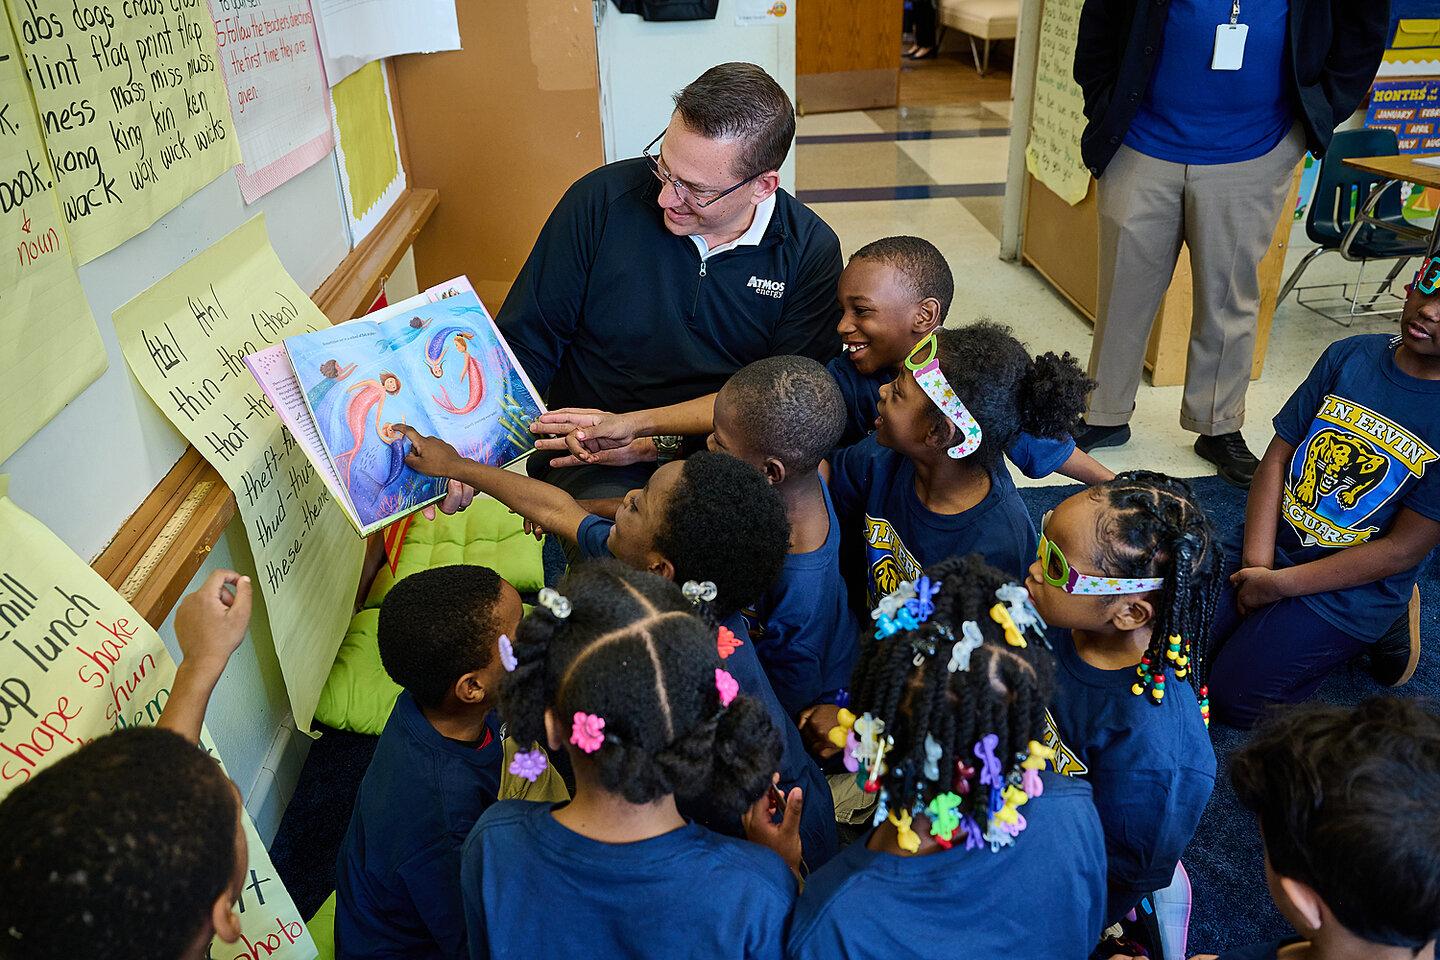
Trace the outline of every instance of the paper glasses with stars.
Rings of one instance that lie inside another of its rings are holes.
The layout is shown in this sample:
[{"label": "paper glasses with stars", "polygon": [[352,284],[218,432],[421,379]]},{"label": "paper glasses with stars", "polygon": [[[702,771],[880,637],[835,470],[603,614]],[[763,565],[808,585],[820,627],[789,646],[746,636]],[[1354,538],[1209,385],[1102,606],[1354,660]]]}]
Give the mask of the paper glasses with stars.
[{"label": "paper glasses with stars", "polygon": [[1425,261],[1417,273],[1414,282],[1414,287],[1421,293],[1428,296],[1435,294],[1440,287],[1440,256],[1432,256]]},{"label": "paper glasses with stars", "polygon": [[938,361],[938,344],[935,334],[931,333],[917,344],[905,361],[917,384],[958,430],[959,442],[947,449],[948,457],[959,460],[977,451],[983,439],[982,429],[968,409],[955,393],[941,371]]},{"label": "paper glasses with stars", "polygon": [[1123,595],[1143,593],[1160,588],[1164,583],[1164,578],[1129,578],[1099,577],[1079,573],[1072,568],[1058,546],[1048,539],[1044,531],[1053,511],[1045,513],[1042,521],[1037,555],[1041,565],[1042,575],[1047,583],[1073,595]]}]

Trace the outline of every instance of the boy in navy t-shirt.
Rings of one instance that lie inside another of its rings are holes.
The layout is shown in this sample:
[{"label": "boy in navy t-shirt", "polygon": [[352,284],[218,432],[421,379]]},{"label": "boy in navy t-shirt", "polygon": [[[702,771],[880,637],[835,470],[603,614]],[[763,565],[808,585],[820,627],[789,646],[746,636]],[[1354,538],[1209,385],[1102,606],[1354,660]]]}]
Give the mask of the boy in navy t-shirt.
[{"label": "boy in navy t-shirt", "polygon": [[427,569],[397,582],[381,604],[378,632],[380,655],[388,675],[403,688],[362,782],[338,861],[335,927],[337,958],[390,957],[467,958],[465,917],[459,889],[461,847],[478,817],[498,798],[503,750],[495,706],[502,670],[514,662],[509,645],[523,612],[516,589],[486,567],[459,565]]},{"label": "boy in navy t-shirt", "polygon": [[[840,387],[846,409],[846,423],[838,446],[856,445],[875,429],[881,387],[895,379],[906,358],[922,339],[943,326],[954,292],[953,275],[942,254],[929,241],[913,236],[894,236],[875,241],[855,251],[841,275],[838,290],[843,313],[837,331],[842,341],[842,353],[826,366]],[[1086,484],[1107,480],[1114,474],[1077,447],[1072,436],[1048,437],[1021,431],[1005,450],[1007,456],[1028,478],[1041,478],[1057,472]]]},{"label": "boy in navy t-shirt", "polygon": [[727,453],[759,469],[782,497],[790,527],[789,551],[777,582],[744,614],[752,642],[778,699],[791,716],[819,702],[842,699],[858,652],[858,624],[849,604],[839,565],[841,531],[827,487],[817,467],[833,447],[842,427],[843,404],[833,381],[820,364],[802,357],[778,357],[752,363],[735,374],[717,396],[709,447]]},{"label": "boy in navy t-shirt", "polygon": [[1232,759],[1231,775],[1239,801],[1256,815],[1266,852],[1266,880],[1277,907],[1298,933],[1299,937],[1223,952],[1218,960],[1323,960],[1433,957],[1440,930],[1440,883],[1435,875],[1440,858],[1440,712],[1420,701],[1378,697],[1353,708],[1316,704],[1277,712]]},{"label": "boy in navy t-shirt", "polygon": [[1243,726],[1251,725],[1268,704],[1296,702],[1311,696],[1329,670],[1363,652],[1369,654],[1375,679],[1392,686],[1409,678],[1419,657],[1404,616],[1423,561],[1440,540],[1440,285],[1440,256],[1428,260],[1407,293],[1399,337],[1366,334],[1332,343],[1274,420],[1275,434],[1251,487],[1240,570],[1231,577],[1236,603],[1223,606],[1215,637],[1220,644],[1211,682],[1217,719]]}]

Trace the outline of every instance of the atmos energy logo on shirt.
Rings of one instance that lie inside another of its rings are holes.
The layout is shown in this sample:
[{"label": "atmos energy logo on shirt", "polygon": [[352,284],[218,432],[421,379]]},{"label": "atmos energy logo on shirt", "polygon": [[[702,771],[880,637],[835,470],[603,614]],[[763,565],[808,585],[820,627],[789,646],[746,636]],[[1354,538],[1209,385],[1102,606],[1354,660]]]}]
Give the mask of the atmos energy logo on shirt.
[{"label": "atmos energy logo on shirt", "polygon": [[758,294],[778,299],[782,298],[785,288],[785,282],[758,278],[752,275],[746,286],[752,289]]},{"label": "atmos energy logo on shirt", "polygon": [[1283,497],[1282,513],[1304,546],[1347,547],[1367,541],[1380,528],[1364,525],[1367,519],[1398,494],[1409,480],[1421,478],[1428,464],[1438,458],[1436,452],[1403,427],[1366,407],[1329,394],[1314,418],[1309,433],[1295,451]]}]

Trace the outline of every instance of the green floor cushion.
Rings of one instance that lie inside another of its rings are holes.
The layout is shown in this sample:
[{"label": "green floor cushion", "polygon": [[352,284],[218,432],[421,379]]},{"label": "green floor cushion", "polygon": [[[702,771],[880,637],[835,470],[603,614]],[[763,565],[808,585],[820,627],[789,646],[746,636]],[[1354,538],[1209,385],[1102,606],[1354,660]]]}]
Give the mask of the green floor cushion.
[{"label": "green floor cushion", "polygon": [[494,569],[522,593],[533,592],[544,586],[540,544],[524,532],[522,520],[493,499],[477,497],[469,508],[453,516],[438,515],[434,522],[417,515],[405,538],[396,572],[392,574],[388,563],[378,575],[361,610],[352,619],[316,708],[315,720],[334,728],[374,735],[381,733],[401,689],[388,678],[381,663],[376,640],[379,604],[397,580],[423,569],[461,563],[486,566]]},{"label": "green floor cushion", "polygon": [[334,925],[336,906],[336,893],[332,893],[306,925],[318,951],[317,960],[335,960]]}]

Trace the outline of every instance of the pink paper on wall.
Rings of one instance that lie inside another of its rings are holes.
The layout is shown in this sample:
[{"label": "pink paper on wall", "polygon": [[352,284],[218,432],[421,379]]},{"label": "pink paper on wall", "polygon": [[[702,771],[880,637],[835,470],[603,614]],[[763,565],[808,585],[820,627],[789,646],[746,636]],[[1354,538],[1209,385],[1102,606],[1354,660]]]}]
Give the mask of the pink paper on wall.
[{"label": "pink paper on wall", "polygon": [[246,204],[253,202],[328,155],[334,147],[328,92],[310,0],[208,0],[215,25],[220,62],[239,139],[242,165],[236,168],[236,176]]}]

